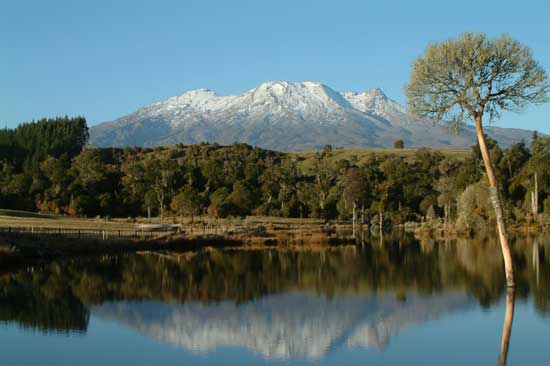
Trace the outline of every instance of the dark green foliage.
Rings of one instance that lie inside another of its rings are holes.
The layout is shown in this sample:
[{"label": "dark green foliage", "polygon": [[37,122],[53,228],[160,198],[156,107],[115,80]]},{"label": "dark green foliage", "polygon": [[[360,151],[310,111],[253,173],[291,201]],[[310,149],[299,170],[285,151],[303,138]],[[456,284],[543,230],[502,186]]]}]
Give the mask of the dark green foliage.
[{"label": "dark green foliage", "polygon": [[176,213],[182,215],[189,215],[193,220],[193,217],[201,212],[201,197],[198,191],[194,188],[192,184],[187,184],[179,190],[177,194],[172,198],[171,205],[172,210]]},{"label": "dark green foliage", "polygon": [[[334,159],[335,154],[329,145],[316,154],[307,169],[298,156],[256,148],[243,144],[224,146],[206,144],[187,146],[181,145],[155,148],[85,149],[75,153],[82,145],[86,129],[81,125],[77,143],[66,143],[64,152],[57,148],[61,142],[38,146],[34,152],[30,143],[21,148],[24,153],[20,159],[8,154],[0,161],[0,208],[20,209],[68,215],[125,217],[166,214],[192,216],[206,214],[216,217],[239,216],[254,214],[290,217],[306,217],[349,220],[354,212],[367,221],[383,210],[385,220],[395,223],[421,220],[427,213],[456,220],[458,199],[465,190],[482,178],[483,167],[478,147],[474,146],[469,157],[445,157],[441,152],[421,148],[406,158],[396,154],[372,155],[360,161],[352,156],[344,159]],[[493,140],[487,138],[490,151],[497,167],[508,212],[526,211],[525,202],[533,190],[535,172],[538,183],[539,212],[543,212],[546,200],[550,199],[550,138],[536,136],[531,151],[524,143],[518,143],[503,151]],[[62,119],[28,124],[38,131],[50,131],[74,123],[75,129],[84,119],[68,120]],[[19,130],[4,130],[0,135],[6,152],[18,131],[30,131],[29,126]],[[42,127],[49,124],[55,127]]]},{"label": "dark green foliage", "polygon": [[79,154],[85,145],[88,139],[88,129],[86,124],[86,120],[82,117],[71,118],[63,117],[64,118],[44,119],[27,123],[23,123],[13,130],[4,129],[0,131],[0,161],[7,161],[19,168],[23,166],[28,169],[34,166],[49,156],[58,157],[64,154],[71,158]]},{"label": "dark green foliage", "polygon": [[[68,170],[68,162],[82,151],[88,139],[88,130],[85,119],[81,117],[72,118],[64,117],[63,118],[47,119],[22,124],[13,130],[5,129],[0,131],[0,205],[6,207],[30,210],[41,207],[45,198],[47,202],[59,200],[68,182],[64,178]],[[62,206],[65,202],[60,203],[56,207]]]},{"label": "dark green foliage", "polygon": [[233,186],[233,190],[228,199],[234,208],[234,212],[240,214],[245,215],[251,212],[255,207],[257,194],[254,191],[246,182],[242,181],[236,181]]}]

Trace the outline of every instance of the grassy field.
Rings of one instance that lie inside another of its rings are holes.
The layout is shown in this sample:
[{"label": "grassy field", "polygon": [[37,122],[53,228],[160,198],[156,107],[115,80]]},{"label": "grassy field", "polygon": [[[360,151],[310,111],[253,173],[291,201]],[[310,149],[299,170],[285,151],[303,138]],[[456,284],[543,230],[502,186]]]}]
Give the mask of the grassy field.
[{"label": "grassy field", "polygon": [[[329,160],[333,163],[346,159],[349,160],[356,158],[359,163],[365,162],[372,153],[383,157],[393,155],[400,156],[409,161],[414,161],[415,154],[418,149],[401,149],[379,148],[346,148],[344,149],[334,149]],[[318,151],[304,151],[302,152],[293,152],[289,154],[302,159],[300,166],[304,172],[313,167],[313,159]],[[438,151],[448,158],[457,159],[465,158],[470,154],[470,150],[445,150],[443,149]]]},{"label": "grassy field", "polygon": [[107,221],[103,219],[89,219],[77,218],[66,216],[47,215],[24,211],[8,210],[0,209],[0,227],[41,227],[87,229],[110,229],[114,230],[133,229],[136,223],[132,223],[125,219],[111,219]]},{"label": "grassy field", "polygon": [[[41,260],[67,256],[76,256],[92,254],[162,250],[182,251],[199,249],[205,247],[223,247],[244,248],[248,250],[271,248],[275,246],[306,248],[318,248],[336,244],[346,244],[351,241],[346,234],[338,233],[334,230],[326,230],[322,221],[313,219],[293,219],[251,216],[244,219],[230,218],[219,220],[203,217],[202,222],[216,223],[220,231],[214,230],[212,226],[204,226],[195,220],[195,227],[185,227],[186,233],[171,233],[159,235],[148,235],[136,234],[134,220],[122,219],[89,219],[50,215],[43,215],[31,212],[0,209],[0,227],[11,227],[10,233],[0,234],[0,272],[21,266],[26,266],[31,260]],[[154,218],[153,223],[171,223],[179,221],[174,217],[169,217],[162,220]],[[112,235],[104,236],[104,230],[116,231]],[[15,227],[24,228],[24,232],[12,229]],[[147,218],[139,218],[137,222],[146,222]],[[130,230],[130,234],[123,233]]]},{"label": "grassy field", "polygon": [[[63,228],[86,229],[125,230],[130,230],[135,229],[137,223],[147,223],[147,218],[138,218],[135,220],[130,220],[122,218],[111,218],[107,220],[102,218],[89,219],[65,216],[47,215],[32,212],[0,209],[0,227],[27,227]],[[216,219],[208,217],[199,218],[195,216],[195,225],[199,222],[206,223],[215,223],[219,225],[247,226],[270,225],[284,227],[292,227],[296,226],[305,227],[318,226],[323,224],[322,220],[305,218],[289,218],[258,216],[250,216],[243,219],[236,218],[220,219]],[[163,219],[157,218],[152,218],[152,223],[156,223],[173,224],[180,223],[180,218],[171,216]],[[185,217],[183,222],[188,225],[191,218]]]}]

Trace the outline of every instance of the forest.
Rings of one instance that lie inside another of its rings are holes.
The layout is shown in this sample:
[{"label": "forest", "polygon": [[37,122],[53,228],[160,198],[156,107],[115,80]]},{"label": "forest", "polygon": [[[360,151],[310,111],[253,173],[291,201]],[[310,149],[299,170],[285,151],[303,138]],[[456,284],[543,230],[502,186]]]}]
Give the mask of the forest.
[{"label": "forest", "polygon": [[[416,150],[412,156],[393,154],[371,153],[366,160],[352,156],[340,160],[331,159],[334,153],[331,145],[307,158],[299,154],[277,152],[241,144],[222,146],[216,144],[180,145],[159,147],[95,148],[87,146],[88,130],[84,117],[64,117],[29,122],[12,129],[0,130],[0,208],[87,217],[133,217],[156,216],[193,217],[205,215],[216,217],[258,215],[370,222],[382,219],[385,224],[401,224],[435,219],[472,228],[494,221],[480,150],[477,145],[461,156],[448,156],[439,151],[424,148]],[[530,223],[544,215],[550,215],[550,137],[535,135],[530,146],[522,141],[504,149],[488,136],[487,143],[499,183],[507,220],[516,224]]]}]

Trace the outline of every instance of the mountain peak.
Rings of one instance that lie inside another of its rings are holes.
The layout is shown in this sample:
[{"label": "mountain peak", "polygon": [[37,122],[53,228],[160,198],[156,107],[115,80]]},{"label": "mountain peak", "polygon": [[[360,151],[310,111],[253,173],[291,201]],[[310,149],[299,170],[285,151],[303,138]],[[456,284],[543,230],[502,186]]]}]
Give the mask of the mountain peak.
[{"label": "mountain peak", "polygon": [[273,81],[260,84],[258,87],[251,89],[251,91],[270,92],[274,94],[281,95],[287,93],[291,93],[300,90],[330,89],[325,85],[321,83],[313,81],[294,82],[284,81]]},{"label": "mountain peak", "polygon": [[183,96],[193,96],[206,95],[210,95],[215,96],[216,94],[215,92],[210,89],[206,88],[198,88],[200,89],[195,89],[184,92],[180,97]]},{"label": "mountain peak", "polygon": [[341,92],[342,96],[348,100],[353,107],[363,112],[383,117],[387,119],[393,116],[398,116],[401,118],[406,118],[407,112],[405,107],[387,97],[385,93],[379,88],[375,88],[362,93],[352,92]]},{"label": "mountain peak", "polygon": [[385,93],[379,88],[373,88],[373,89],[362,91],[364,92],[358,92],[354,91],[348,92],[342,92],[341,94],[345,96],[354,97],[360,96],[365,98],[365,97],[370,99],[373,98],[378,98],[382,100],[384,100],[389,99]]},{"label": "mountain peak", "polygon": [[[263,113],[271,115],[275,113],[283,113],[288,117],[293,116],[297,118],[302,119],[307,116],[311,118],[321,117],[322,113],[339,113],[348,108],[352,108],[342,95],[322,83],[310,81],[299,82],[277,81],[264,83],[254,88],[239,96],[235,96],[235,102],[239,102],[249,110],[255,113]],[[321,120],[328,120],[324,116]]]},{"label": "mountain peak", "polygon": [[250,90],[255,93],[260,93],[264,94],[265,93],[280,96],[284,94],[290,88],[295,87],[295,83],[291,83],[286,81],[274,81],[270,82],[266,82],[259,85],[259,86]]},{"label": "mountain peak", "polygon": [[379,97],[385,99],[387,99],[387,97],[385,93],[379,88],[373,88],[375,89],[371,89],[368,93],[373,96]]}]

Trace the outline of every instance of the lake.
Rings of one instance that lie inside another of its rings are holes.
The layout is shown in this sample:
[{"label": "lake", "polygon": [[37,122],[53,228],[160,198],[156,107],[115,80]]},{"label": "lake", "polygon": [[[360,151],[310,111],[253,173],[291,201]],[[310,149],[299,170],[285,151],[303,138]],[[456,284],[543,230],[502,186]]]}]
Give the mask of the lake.
[{"label": "lake", "polygon": [[550,337],[550,242],[543,238],[526,238],[513,243],[518,287],[514,292],[506,290],[499,245],[495,239],[458,240],[444,243],[420,242],[407,235],[395,234],[360,245],[310,250],[229,250],[206,249],[195,252],[134,253],[54,261],[48,264],[31,266],[0,275],[0,341],[2,345],[1,365],[383,365],[494,365],[507,359],[510,365],[550,364],[550,351],[546,348]]}]

